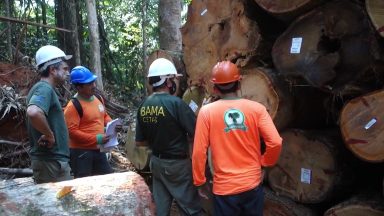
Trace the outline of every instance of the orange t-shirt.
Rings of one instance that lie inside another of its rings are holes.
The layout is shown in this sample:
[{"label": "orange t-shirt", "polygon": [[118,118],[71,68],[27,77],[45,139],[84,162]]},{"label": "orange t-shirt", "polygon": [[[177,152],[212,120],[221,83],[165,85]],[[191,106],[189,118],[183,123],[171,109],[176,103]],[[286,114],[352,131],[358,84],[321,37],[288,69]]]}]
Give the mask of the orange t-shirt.
[{"label": "orange t-shirt", "polygon": [[65,119],[68,129],[70,141],[69,148],[92,149],[98,149],[97,144],[97,134],[104,134],[104,128],[111,119],[107,113],[104,105],[94,96],[89,100],[85,100],[78,97],[78,99],[81,105],[83,110],[83,115],[81,119],[79,115],[71,100],[67,105],[64,110]]},{"label": "orange t-shirt", "polygon": [[[207,157],[207,150],[210,146],[214,171],[213,182],[213,193],[219,195],[227,195],[236,194],[247,191],[259,185],[261,181],[262,173],[261,166],[269,166],[274,165],[277,161],[281,150],[282,140],[269,115],[264,106],[259,103],[249,100],[237,98],[239,99],[223,99],[202,107],[198,115],[194,141],[193,154],[192,158],[194,185],[199,186],[206,182],[205,169]],[[261,156],[260,143],[260,137],[262,137],[266,145],[266,152]]]}]

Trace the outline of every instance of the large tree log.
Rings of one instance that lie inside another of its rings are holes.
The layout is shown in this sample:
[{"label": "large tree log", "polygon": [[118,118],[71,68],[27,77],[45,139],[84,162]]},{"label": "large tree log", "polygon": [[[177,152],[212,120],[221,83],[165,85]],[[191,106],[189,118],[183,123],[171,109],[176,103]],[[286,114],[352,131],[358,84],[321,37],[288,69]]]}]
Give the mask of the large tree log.
[{"label": "large tree log", "polygon": [[346,104],[341,113],[340,122],[340,127],[344,142],[348,149],[349,149],[358,157],[363,160],[371,162],[384,162],[384,125],[381,121],[384,117],[382,109],[384,105],[384,91],[381,90],[353,99]]},{"label": "large tree log", "polygon": [[362,215],[369,216],[384,216],[384,198],[380,197],[371,193],[369,195],[365,194],[366,195],[357,195],[327,210],[324,214],[324,216],[358,216]]},{"label": "large tree log", "polygon": [[280,196],[277,195],[267,187],[264,187],[264,202],[263,215],[266,216],[313,216],[318,215],[313,210],[303,205],[297,203],[287,198]]},{"label": "large tree log", "polygon": [[362,7],[349,1],[342,0],[328,3],[295,20],[290,26],[278,39],[275,43],[272,52],[273,60],[278,71],[287,76],[297,76],[302,77],[311,85],[324,90],[342,94],[346,84],[351,83],[360,75],[370,68],[371,64],[377,53],[377,40],[369,23],[369,18],[363,11]]},{"label": "large tree log", "polygon": [[257,23],[247,17],[247,12],[250,8],[246,4],[246,0],[225,0],[220,2],[220,4],[213,0],[204,1],[200,0],[194,0],[189,6],[187,20],[186,24],[182,27],[183,43],[184,60],[191,85],[206,86],[206,88],[210,93],[212,89],[209,81],[212,68],[218,61],[229,60],[236,63],[240,66],[244,66],[257,54],[261,39]]},{"label": "large tree log", "polygon": [[341,150],[336,138],[326,132],[314,131],[290,130],[284,131],[281,135],[284,141],[283,148],[280,158],[276,166],[270,169],[268,173],[268,181],[272,189],[280,195],[286,196],[296,201],[303,203],[317,203],[334,200],[346,195],[346,193],[351,189],[350,185],[354,182],[349,168],[346,164],[347,160]]},{"label": "large tree log", "polygon": [[125,172],[106,175],[87,177],[62,182],[41,184],[35,185],[31,178],[25,178],[2,181],[0,183],[0,214],[3,215],[144,215],[154,215],[154,204],[152,201],[151,194],[142,177],[133,172]]},{"label": "large tree log", "polygon": [[290,93],[287,85],[276,72],[270,69],[263,68],[247,67],[242,70],[243,76],[241,83],[241,88],[239,94],[241,97],[248,99],[258,102],[264,105],[274,121],[275,124],[278,129],[283,129],[289,124],[292,119],[293,113],[293,99]]},{"label": "large tree log", "polygon": [[370,17],[372,23],[376,29],[377,32],[383,37],[384,37],[384,1],[380,0],[366,0],[365,2],[367,11]]},{"label": "large tree log", "polygon": [[286,21],[304,13],[317,6],[324,2],[324,0],[289,0],[291,1],[283,0],[273,0],[275,1],[267,0],[255,0],[255,1],[258,5],[269,13],[270,13],[277,17]]}]

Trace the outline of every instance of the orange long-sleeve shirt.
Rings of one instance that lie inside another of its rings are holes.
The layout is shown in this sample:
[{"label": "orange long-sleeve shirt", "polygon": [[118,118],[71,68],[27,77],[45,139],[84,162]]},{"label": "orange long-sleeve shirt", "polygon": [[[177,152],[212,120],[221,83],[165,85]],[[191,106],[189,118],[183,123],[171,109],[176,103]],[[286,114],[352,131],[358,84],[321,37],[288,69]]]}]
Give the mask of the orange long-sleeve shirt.
[{"label": "orange long-sleeve shirt", "polygon": [[[202,107],[198,115],[194,141],[193,153],[192,157],[194,185],[199,186],[206,182],[205,171],[208,146],[211,150],[212,162],[214,170],[213,185],[213,193],[219,195],[224,195],[237,194],[251,189],[259,185],[261,181],[262,173],[261,167],[274,165],[277,161],[280,154],[282,144],[282,140],[275,127],[271,118],[263,105],[253,101],[237,98],[239,99],[220,100]],[[266,152],[261,156],[260,143],[260,136],[264,139],[266,146]]]},{"label": "orange long-sleeve shirt", "polygon": [[104,106],[94,95],[90,100],[86,100],[78,97],[78,99],[81,105],[83,110],[83,115],[81,119],[79,115],[71,100],[67,105],[64,110],[64,114],[66,122],[68,129],[70,140],[69,148],[92,149],[98,149],[97,144],[97,135],[101,135],[104,134],[104,128],[111,119],[109,115],[108,115]]}]

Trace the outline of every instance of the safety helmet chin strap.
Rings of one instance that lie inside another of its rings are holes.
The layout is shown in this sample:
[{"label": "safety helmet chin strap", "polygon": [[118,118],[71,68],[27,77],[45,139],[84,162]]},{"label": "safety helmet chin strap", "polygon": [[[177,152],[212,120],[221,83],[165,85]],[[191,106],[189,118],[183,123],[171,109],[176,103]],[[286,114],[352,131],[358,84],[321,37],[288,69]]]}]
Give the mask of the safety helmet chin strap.
[{"label": "safety helmet chin strap", "polygon": [[157,87],[161,85],[165,82],[167,78],[165,77],[161,77],[161,80],[157,82],[152,84],[153,87]]},{"label": "safety helmet chin strap", "polygon": [[174,75],[162,75],[164,76],[160,76],[160,81],[157,82],[152,84],[153,87],[157,87],[163,84],[166,80],[166,79],[170,78],[174,78],[176,76]]}]

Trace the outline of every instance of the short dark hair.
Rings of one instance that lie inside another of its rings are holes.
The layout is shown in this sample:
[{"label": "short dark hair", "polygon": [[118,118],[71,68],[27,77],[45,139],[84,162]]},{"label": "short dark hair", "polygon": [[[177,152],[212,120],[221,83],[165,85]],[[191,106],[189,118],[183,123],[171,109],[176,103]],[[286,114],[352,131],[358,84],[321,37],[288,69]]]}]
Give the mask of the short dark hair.
[{"label": "short dark hair", "polygon": [[214,84],[215,88],[221,93],[224,94],[236,92],[238,90],[239,82],[240,81],[234,81],[236,82],[232,82],[224,84]]},{"label": "short dark hair", "polygon": [[47,66],[47,68],[41,72],[40,73],[41,77],[48,77],[49,75],[49,71],[52,66],[54,69],[57,69],[61,66],[62,62],[62,61],[55,63],[51,65]]}]

